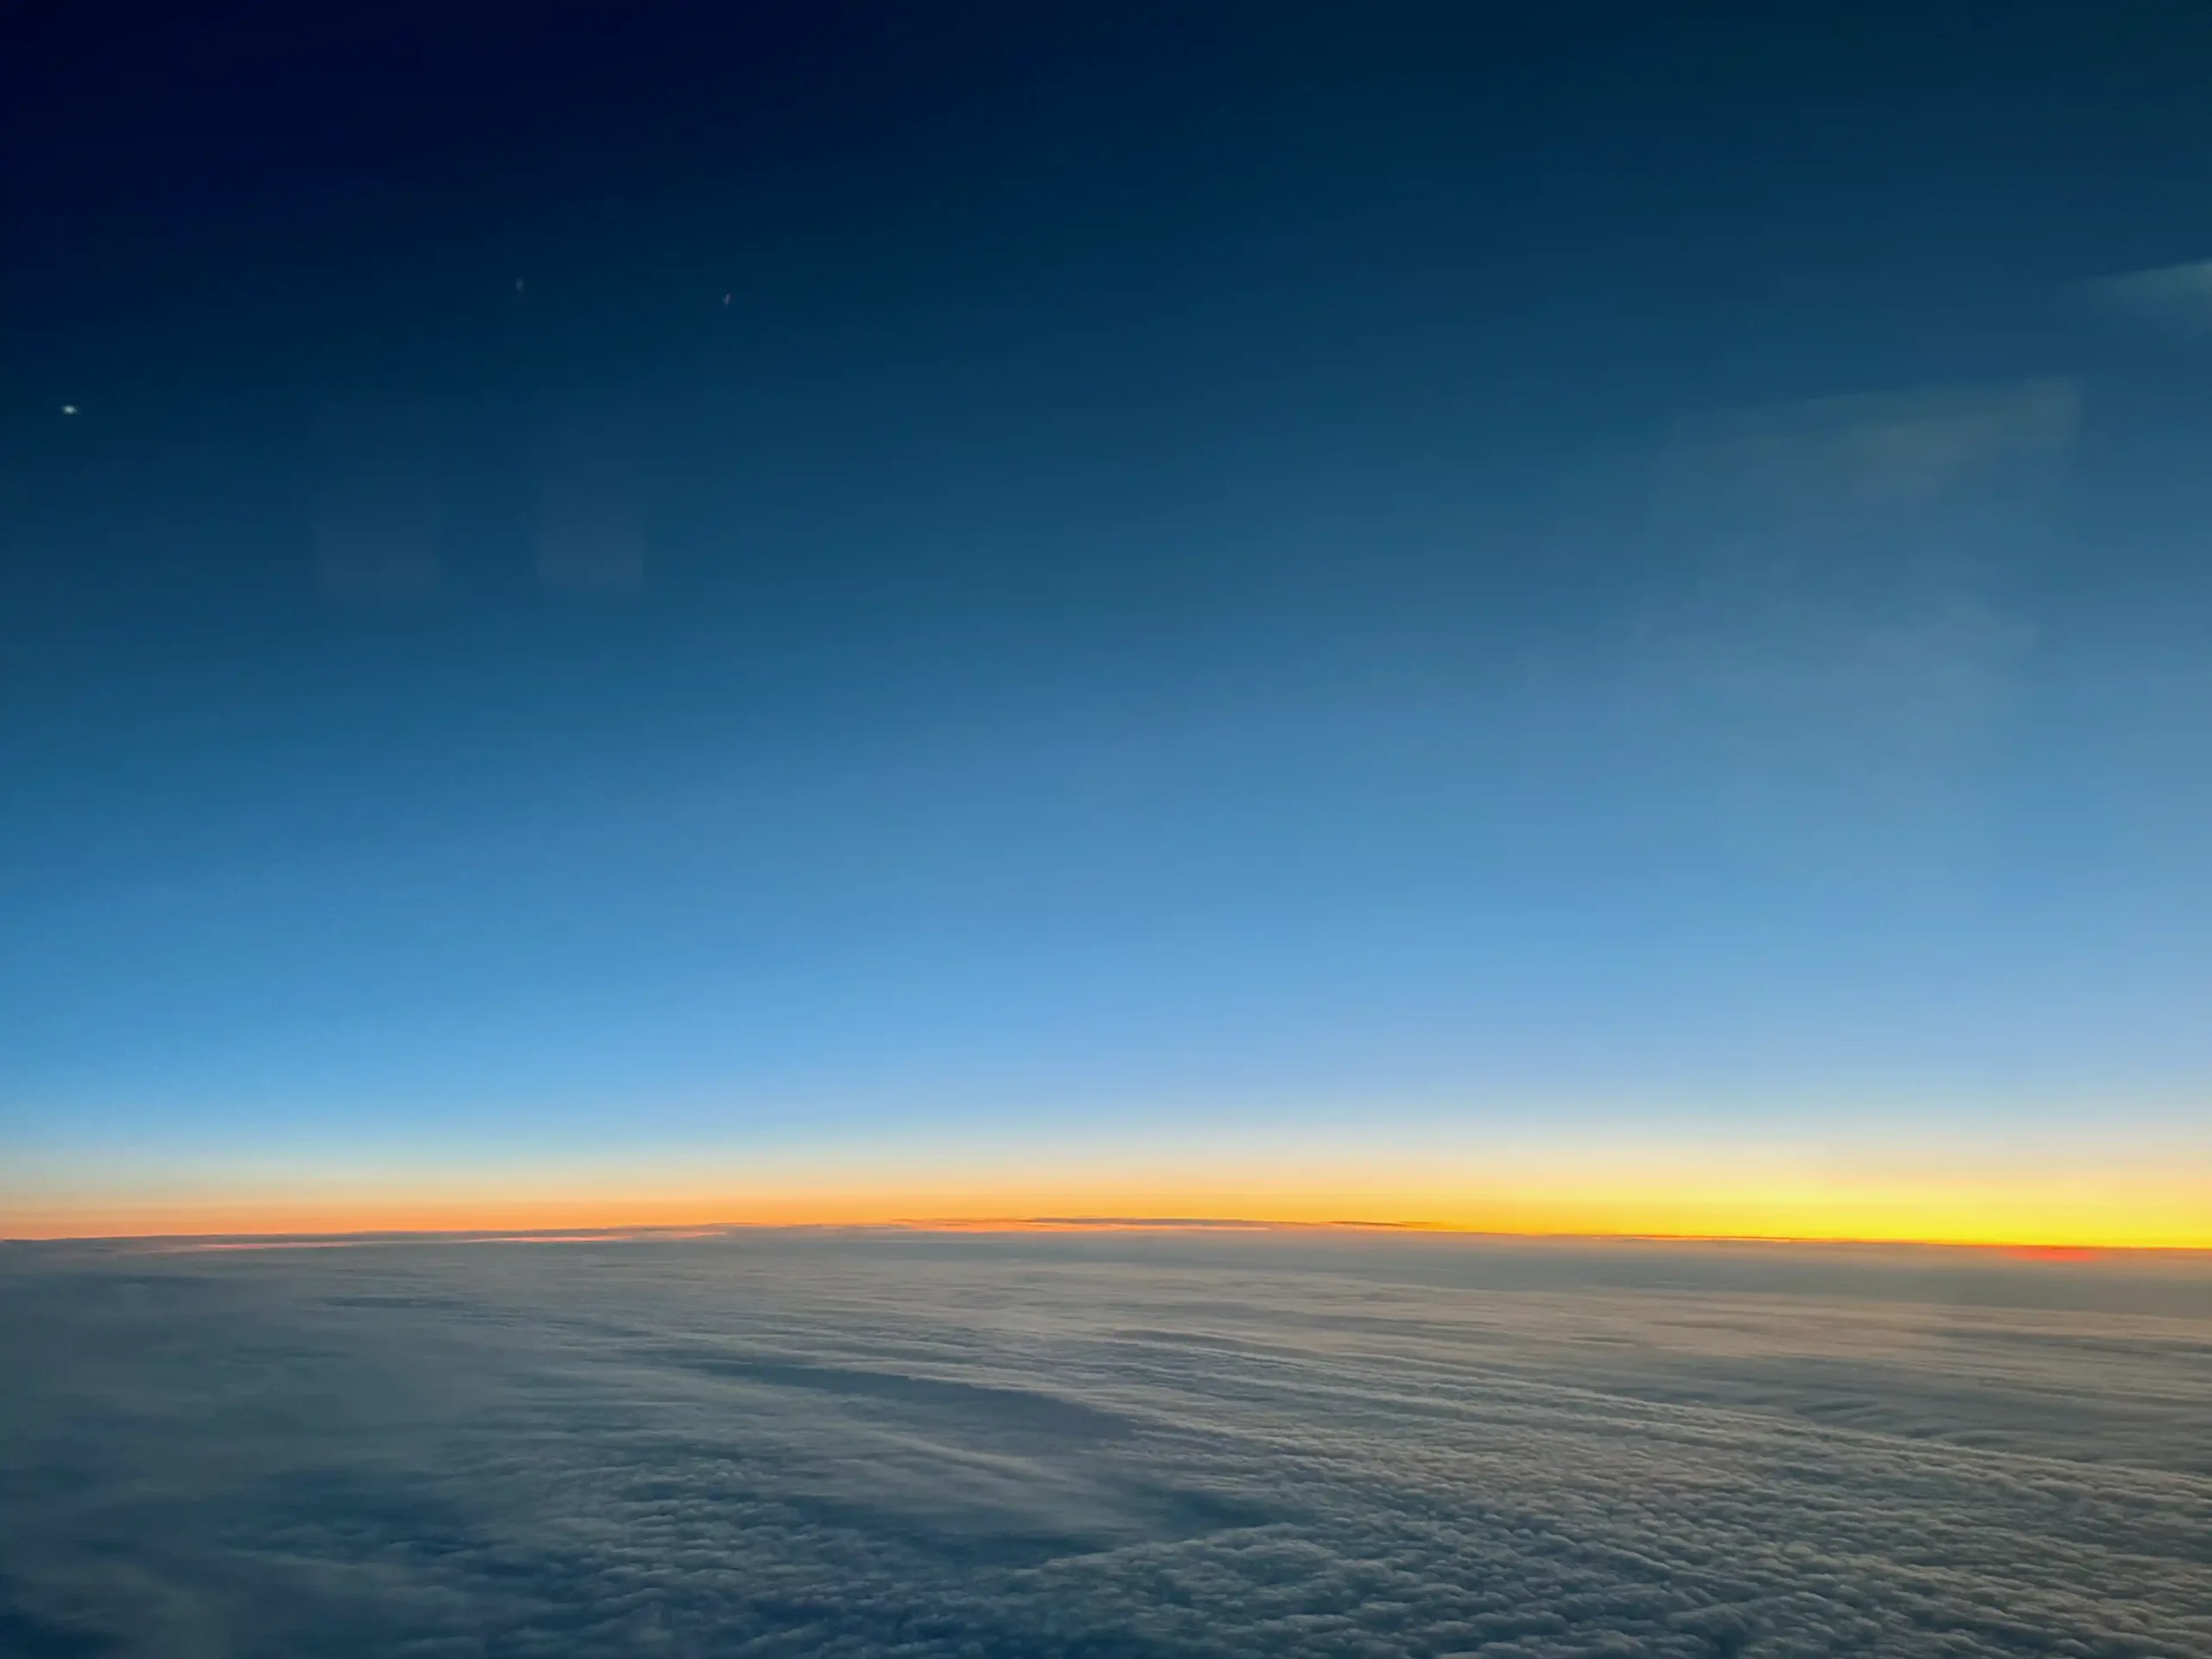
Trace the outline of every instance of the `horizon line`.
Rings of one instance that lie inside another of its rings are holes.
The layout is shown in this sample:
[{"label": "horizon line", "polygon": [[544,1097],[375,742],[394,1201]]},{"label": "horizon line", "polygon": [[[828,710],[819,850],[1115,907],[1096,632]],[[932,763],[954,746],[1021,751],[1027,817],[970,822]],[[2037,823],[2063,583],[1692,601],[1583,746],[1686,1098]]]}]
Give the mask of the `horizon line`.
[{"label": "horizon line", "polygon": [[1235,1217],[1058,1216],[898,1217],[861,1221],[745,1221],[528,1228],[409,1228],[271,1231],[135,1232],[0,1236],[0,1246],[127,1244],[198,1250],[370,1246],[381,1243],[552,1243],[692,1239],[760,1232],[1004,1234],[1031,1233],[1378,1233],[1425,1237],[1507,1240],[1560,1243],[1695,1244],[1974,1250],[2050,1262],[2086,1261],[2107,1255],[2212,1257],[2212,1244],[2159,1244],[1993,1237],[1967,1239],[1869,1235],[1498,1229],[1427,1221],[1371,1220],[1352,1217],[1313,1221]]}]

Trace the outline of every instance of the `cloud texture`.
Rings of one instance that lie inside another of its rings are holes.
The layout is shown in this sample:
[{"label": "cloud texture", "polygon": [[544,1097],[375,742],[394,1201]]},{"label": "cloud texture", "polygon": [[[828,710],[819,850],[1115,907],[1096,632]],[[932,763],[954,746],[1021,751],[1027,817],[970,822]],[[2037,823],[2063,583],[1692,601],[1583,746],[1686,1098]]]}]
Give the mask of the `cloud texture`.
[{"label": "cloud texture", "polygon": [[16,1247],[0,1255],[0,1656],[555,1655],[1368,1656],[2203,1655],[2212,1644],[2212,1287],[2201,1268],[2011,1263],[1963,1254],[1558,1246],[1270,1236],[741,1236],[555,1244],[386,1243],[343,1249],[162,1255],[112,1247]]}]

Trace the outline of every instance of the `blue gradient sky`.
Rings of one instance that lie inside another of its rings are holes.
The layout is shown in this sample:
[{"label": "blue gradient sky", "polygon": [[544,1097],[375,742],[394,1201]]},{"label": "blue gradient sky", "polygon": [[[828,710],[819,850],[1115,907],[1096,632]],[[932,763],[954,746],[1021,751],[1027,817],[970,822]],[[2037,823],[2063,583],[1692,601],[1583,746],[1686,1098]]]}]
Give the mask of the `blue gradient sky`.
[{"label": "blue gradient sky", "polygon": [[525,34],[402,10],[334,18],[245,10],[114,35],[58,6],[10,15],[0,536],[0,1208],[362,1168],[397,1183],[489,1168],[625,1169],[642,1181],[766,1160],[861,1166],[1328,1157],[1672,1156],[1777,1147],[1929,1169],[2023,1154],[2212,1175],[2202,1109],[2212,1074],[2212,137],[2206,39],[2171,9],[1717,10],[1685,22],[1637,8],[995,9],[791,7],[548,17]]}]

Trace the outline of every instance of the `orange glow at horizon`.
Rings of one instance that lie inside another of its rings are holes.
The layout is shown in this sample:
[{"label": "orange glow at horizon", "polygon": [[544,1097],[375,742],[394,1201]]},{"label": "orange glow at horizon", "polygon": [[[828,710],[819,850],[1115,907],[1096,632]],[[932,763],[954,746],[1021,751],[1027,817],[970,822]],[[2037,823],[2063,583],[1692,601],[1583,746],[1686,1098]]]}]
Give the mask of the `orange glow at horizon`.
[{"label": "orange glow at horizon", "polygon": [[519,1233],[723,1226],[916,1226],[1007,1229],[1119,1219],[1151,1226],[1178,1218],[1241,1221],[1264,1226],[1352,1224],[1484,1234],[1955,1244],[2002,1247],[2053,1259],[2112,1249],[2212,1249],[2212,1178],[2143,1171],[2094,1179],[2042,1171],[1980,1179],[1761,1173],[1742,1168],[1697,1179],[1548,1173],[1548,1179],[1452,1180],[1369,1171],[1364,1179],[1024,1176],[1000,1171],[985,1179],[799,1180],[593,1186],[580,1181],[301,1184],[96,1194],[0,1193],[0,1237],[23,1239],[434,1232]]}]

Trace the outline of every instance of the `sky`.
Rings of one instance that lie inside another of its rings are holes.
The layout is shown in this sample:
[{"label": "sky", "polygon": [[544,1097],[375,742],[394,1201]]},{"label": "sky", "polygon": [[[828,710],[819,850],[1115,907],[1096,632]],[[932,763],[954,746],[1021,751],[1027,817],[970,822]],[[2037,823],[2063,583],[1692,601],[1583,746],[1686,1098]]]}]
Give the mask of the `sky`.
[{"label": "sky", "polygon": [[188,16],[16,0],[0,32],[0,1236],[1091,1215],[1239,1216],[1520,1230],[2212,1246],[2212,31],[2182,7],[1426,5],[550,7],[198,7]]}]

